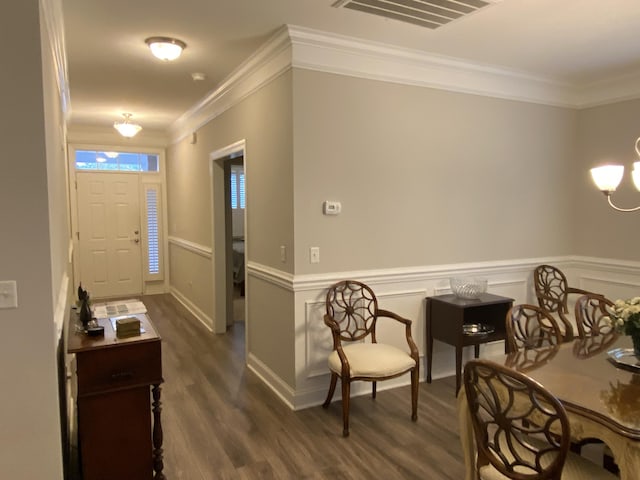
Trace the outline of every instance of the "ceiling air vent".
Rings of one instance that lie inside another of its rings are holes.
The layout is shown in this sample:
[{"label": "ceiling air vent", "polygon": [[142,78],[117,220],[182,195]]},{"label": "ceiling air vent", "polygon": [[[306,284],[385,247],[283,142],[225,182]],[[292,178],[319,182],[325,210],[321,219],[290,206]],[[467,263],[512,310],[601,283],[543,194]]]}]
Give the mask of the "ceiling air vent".
[{"label": "ceiling air vent", "polygon": [[475,12],[500,0],[338,0],[332,6],[339,8],[347,8],[405,22],[414,24],[433,29]]}]

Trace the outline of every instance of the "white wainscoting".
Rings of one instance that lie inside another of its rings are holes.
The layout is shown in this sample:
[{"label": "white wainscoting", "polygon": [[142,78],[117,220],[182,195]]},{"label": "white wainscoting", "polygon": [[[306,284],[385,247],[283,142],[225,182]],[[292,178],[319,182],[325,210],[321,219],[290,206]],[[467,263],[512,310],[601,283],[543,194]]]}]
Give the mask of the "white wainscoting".
[{"label": "white wainscoting", "polygon": [[[412,335],[418,346],[422,360],[420,376],[424,382],[425,322],[425,297],[450,293],[448,278],[459,275],[483,276],[488,279],[488,292],[512,298],[515,303],[536,303],[532,283],[534,266],[545,263],[552,264],[562,269],[568,279],[570,285],[601,292],[613,299],[640,295],[640,263],[582,257],[555,257],[483,263],[433,266],[418,268],[349,272],[339,272],[331,274],[295,276],[282,275],[276,271],[251,262],[247,264],[248,276],[255,276],[294,292],[295,304],[295,330],[296,384],[290,387],[271,372],[259,376],[292,408],[299,409],[321,404],[327,394],[329,375],[326,360],[332,346],[330,331],[323,323],[325,294],[328,286],[343,279],[352,278],[368,284],[375,292],[381,307],[413,320]],[[433,379],[453,375],[455,368],[454,347],[437,341],[434,345],[432,372]],[[481,346],[480,357],[504,352],[504,342],[494,342]],[[410,384],[409,374],[396,379],[378,383],[378,390]],[[352,387],[351,396],[370,393],[370,384],[357,381]],[[405,345],[403,328],[392,334],[391,343]],[[393,329],[382,320],[378,337],[379,341]],[[474,349],[466,348],[464,354],[464,361],[472,357]],[[340,399],[339,387],[334,398]],[[261,359],[253,359],[254,364]]]}]

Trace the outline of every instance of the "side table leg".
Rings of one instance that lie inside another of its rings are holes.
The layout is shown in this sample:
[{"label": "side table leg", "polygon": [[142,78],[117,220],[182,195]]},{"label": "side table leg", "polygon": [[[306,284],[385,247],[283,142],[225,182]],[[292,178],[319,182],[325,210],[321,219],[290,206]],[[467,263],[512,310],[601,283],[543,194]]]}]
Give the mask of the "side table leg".
[{"label": "side table leg", "polygon": [[166,478],[163,473],[164,464],[163,461],[163,451],[162,447],[163,441],[163,433],[161,421],[161,403],[160,399],[161,395],[161,387],[158,385],[153,385],[152,389],[153,399],[153,415],[154,419],[153,432],[153,468],[155,472],[154,479],[157,480],[165,480]]},{"label": "side table leg", "polygon": [[456,371],[456,396],[460,390],[461,380],[462,357],[462,346],[457,344],[455,348],[456,352],[456,367],[455,365]]},{"label": "side table leg", "polygon": [[425,312],[426,328],[426,348],[427,352],[426,359],[426,379],[427,383],[432,383],[432,367],[433,345],[433,339],[431,319],[430,310],[431,305],[429,299],[427,299],[426,304]]}]

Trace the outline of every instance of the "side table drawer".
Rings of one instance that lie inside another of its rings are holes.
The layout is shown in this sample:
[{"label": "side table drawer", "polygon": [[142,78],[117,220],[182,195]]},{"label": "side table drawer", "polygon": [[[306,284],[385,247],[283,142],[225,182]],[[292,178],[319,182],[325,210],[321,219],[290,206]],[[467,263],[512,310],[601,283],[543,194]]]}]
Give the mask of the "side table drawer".
[{"label": "side table drawer", "polygon": [[92,350],[76,354],[77,363],[78,391],[78,396],[143,385],[162,383],[161,351],[161,345],[160,341],[147,342]]}]

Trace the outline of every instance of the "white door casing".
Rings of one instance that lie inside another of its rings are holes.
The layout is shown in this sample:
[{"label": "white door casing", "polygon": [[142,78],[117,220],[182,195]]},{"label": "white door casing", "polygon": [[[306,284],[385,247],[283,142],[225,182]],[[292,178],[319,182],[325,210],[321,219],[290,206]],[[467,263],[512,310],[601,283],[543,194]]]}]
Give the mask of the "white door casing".
[{"label": "white door casing", "polygon": [[79,280],[93,298],[105,298],[119,296],[138,295],[142,293],[142,267],[141,256],[139,194],[139,175],[127,173],[105,173],[77,172],[77,189],[79,269],[80,276]]}]

